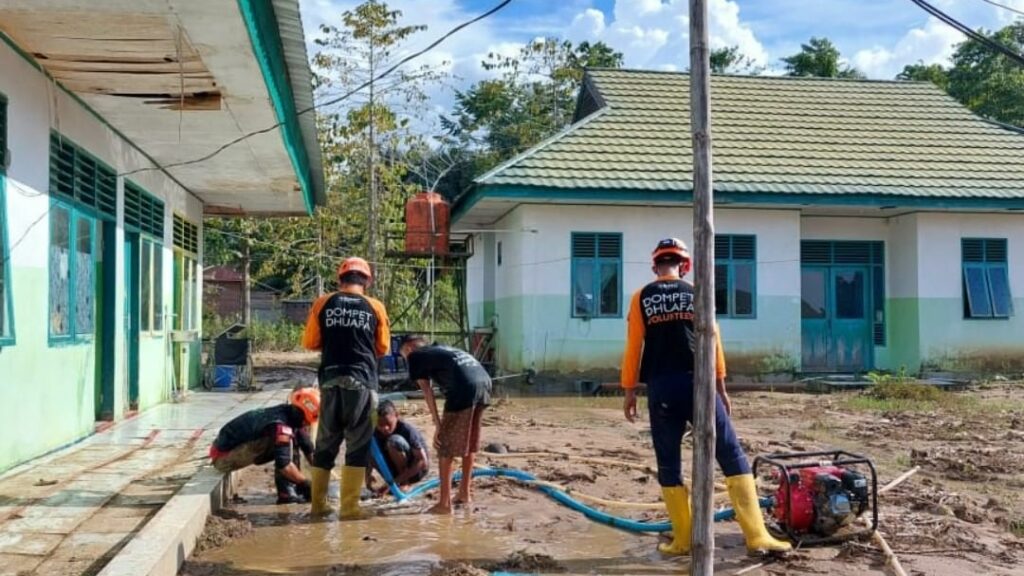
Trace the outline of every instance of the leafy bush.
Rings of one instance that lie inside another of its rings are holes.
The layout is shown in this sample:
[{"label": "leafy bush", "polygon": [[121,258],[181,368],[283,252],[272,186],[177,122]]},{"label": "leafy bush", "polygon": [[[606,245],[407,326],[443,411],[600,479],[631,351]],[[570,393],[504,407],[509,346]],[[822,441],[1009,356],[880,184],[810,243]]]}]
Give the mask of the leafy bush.
[{"label": "leafy bush", "polygon": [[301,339],[304,326],[285,321],[267,322],[254,321],[250,329],[250,337],[252,341],[252,348],[254,352],[265,352],[270,351],[287,352],[301,350]]}]

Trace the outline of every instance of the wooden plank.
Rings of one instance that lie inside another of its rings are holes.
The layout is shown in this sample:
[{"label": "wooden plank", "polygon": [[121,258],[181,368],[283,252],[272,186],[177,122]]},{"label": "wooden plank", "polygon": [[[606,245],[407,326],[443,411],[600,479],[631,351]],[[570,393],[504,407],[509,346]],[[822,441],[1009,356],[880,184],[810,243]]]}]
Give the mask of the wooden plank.
[{"label": "wooden plank", "polygon": [[112,60],[91,60],[74,57],[70,59],[57,59],[50,57],[45,62],[45,67],[55,75],[64,71],[86,72],[153,73],[163,73],[178,74],[180,68],[186,73],[209,73],[200,59],[187,60],[180,63],[174,61],[168,62],[163,59],[144,60],[136,59],[132,61]]},{"label": "wooden plank", "polygon": [[[133,95],[156,95],[165,94],[176,95],[180,94],[182,79],[176,74],[102,73],[89,73],[65,71],[53,75],[69,89],[76,92],[84,92],[104,94]],[[208,74],[195,75],[185,74],[184,79],[184,91],[186,95],[218,91],[215,80]]]}]

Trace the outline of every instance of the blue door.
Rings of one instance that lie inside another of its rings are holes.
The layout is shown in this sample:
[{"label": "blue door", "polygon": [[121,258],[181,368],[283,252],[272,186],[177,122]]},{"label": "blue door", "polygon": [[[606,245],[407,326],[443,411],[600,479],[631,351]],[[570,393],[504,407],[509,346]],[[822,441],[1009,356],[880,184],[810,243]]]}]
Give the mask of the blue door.
[{"label": "blue door", "polygon": [[873,349],[868,281],[869,273],[867,266],[803,266],[801,272],[802,294],[802,360],[803,370],[809,372],[859,372],[871,367]]}]

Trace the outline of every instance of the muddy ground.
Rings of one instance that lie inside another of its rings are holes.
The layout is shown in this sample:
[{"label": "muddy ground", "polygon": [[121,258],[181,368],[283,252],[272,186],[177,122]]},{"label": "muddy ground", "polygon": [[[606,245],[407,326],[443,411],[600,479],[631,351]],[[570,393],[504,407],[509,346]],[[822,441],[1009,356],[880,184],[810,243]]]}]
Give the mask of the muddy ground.
[{"label": "muddy ground", "polygon": [[[878,469],[880,486],[916,465],[921,472],[880,498],[880,530],[911,575],[1001,575],[1024,573],[1024,383],[1002,382],[944,394],[939,401],[879,400],[859,392],[825,395],[749,392],[733,394],[734,422],[750,457],[774,451],[844,449],[871,457]],[[377,504],[378,517],[360,522],[310,521],[307,505],[274,506],[270,469],[253,467],[242,474],[239,500],[232,508],[233,520],[252,522],[225,545],[205,539],[205,547],[184,566],[182,576],[349,575],[481,575],[493,570],[533,573],[644,575],[687,573],[688,560],[662,557],[655,551],[657,536],[621,532],[590,521],[529,488],[501,479],[478,479],[475,504],[448,519],[420,513],[431,504],[432,495],[411,507]],[[647,421],[630,424],[622,418],[620,398],[511,398],[503,398],[485,416],[484,442],[506,444],[510,452],[556,452],[654,466]],[[482,458],[483,463],[516,467],[584,494],[611,500],[656,503],[660,499],[656,479],[642,470],[610,463],[576,462],[551,456]],[[837,545],[804,549],[744,574],[829,574],[841,576],[884,574],[883,557],[870,542],[854,541]],[[736,523],[716,524],[716,572],[730,575],[759,562],[747,556]],[[430,439],[433,430],[421,401],[408,401],[400,408]],[[664,519],[662,510],[607,509],[637,519]]]}]

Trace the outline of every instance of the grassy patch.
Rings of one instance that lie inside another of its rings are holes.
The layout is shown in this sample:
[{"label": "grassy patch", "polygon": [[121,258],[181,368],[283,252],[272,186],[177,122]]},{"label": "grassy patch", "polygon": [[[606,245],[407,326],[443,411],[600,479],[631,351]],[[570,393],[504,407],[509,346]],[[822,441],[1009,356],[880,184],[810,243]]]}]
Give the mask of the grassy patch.
[{"label": "grassy patch", "polygon": [[1024,537],[1024,519],[1016,519],[1009,522],[1008,528],[1011,533],[1018,537]]},{"label": "grassy patch", "polygon": [[943,400],[944,393],[934,386],[918,382],[893,380],[878,382],[867,392],[871,397],[882,400],[925,402],[939,402]]},{"label": "grassy patch", "polygon": [[848,398],[845,402],[846,408],[857,411],[906,412],[934,411],[939,410],[964,414],[982,413],[1001,410],[1005,408],[1003,404],[996,402],[985,402],[970,393],[958,393],[942,390],[934,386],[916,381],[893,378],[877,381],[875,385],[859,394]]}]

